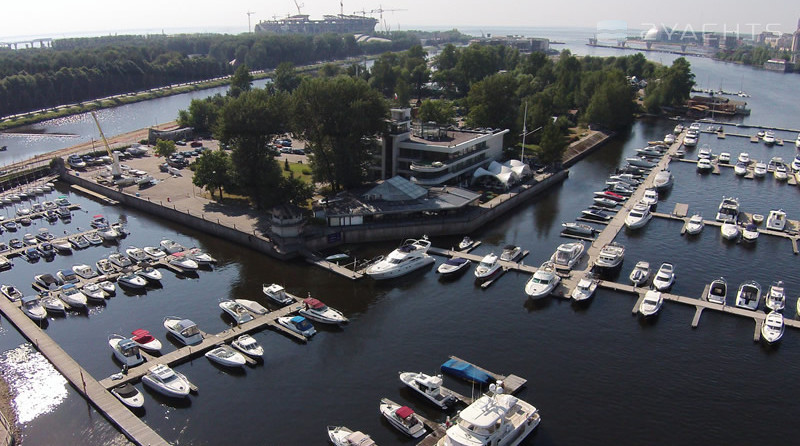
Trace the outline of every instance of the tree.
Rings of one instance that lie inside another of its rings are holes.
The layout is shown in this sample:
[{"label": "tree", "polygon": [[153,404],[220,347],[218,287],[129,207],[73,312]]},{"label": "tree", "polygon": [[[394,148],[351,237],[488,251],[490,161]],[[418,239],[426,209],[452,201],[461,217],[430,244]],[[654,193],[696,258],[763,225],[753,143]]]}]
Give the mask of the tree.
[{"label": "tree", "polygon": [[193,99],[190,104],[188,111],[184,110],[179,111],[178,124],[183,127],[192,127],[195,132],[199,134],[211,134],[216,127],[219,116],[219,112],[226,102],[226,98],[218,94],[212,97],[203,99]]},{"label": "tree", "polygon": [[549,121],[543,128],[540,144],[540,149],[538,154],[540,161],[546,164],[560,163],[563,158],[564,150],[567,146],[567,142],[564,135],[557,125]]},{"label": "tree", "polygon": [[281,62],[275,70],[274,79],[274,85],[276,89],[288,92],[294,91],[300,83],[301,79],[297,73],[294,66],[291,62]]},{"label": "tree", "polygon": [[157,155],[164,157],[168,157],[173,154],[176,150],[176,146],[174,141],[168,140],[158,139],[154,150]]},{"label": "tree", "polygon": [[475,83],[470,90],[467,99],[470,108],[467,118],[468,125],[475,127],[491,127],[517,129],[519,106],[519,99],[516,93],[518,86],[516,78],[510,73],[497,73]]},{"label": "tree", "polygon": [[432,100],[428,99],[423,101],[419,108],[418,119],[423,122],[434,122],[442,126],[451,125],[455,123],[455,110],[451,101],[443,100]]},{"label": "tree", "polygon": [[230,88],[228,92],[228,96],[237,97],[245,91],[249,91],[252,87],[253,78],[249,71],[249,69],[246,64],[241,64],[236,70],[231,79]]},{"label": "tree", "polygon": [[231,185],[232,181],[231,177],[232,165],[230,156],[225,151],[205,151],[197,160],[194,165],[194,173],[192,181],[195,186],[207,188],[211,192],[213,200],[214,189],[219,190],[219,197],[222,198],[223,189]]},{"label": "tree", "polygon": [[629,84],[621,71],[613,69],[609,72],[604,73],[604,79],[592,96],[586,111],[585,118],[587,122],[599,124],[611,130],[618,130],[629,125],[633,122],[636,105],[634,101],[635,91]]}]

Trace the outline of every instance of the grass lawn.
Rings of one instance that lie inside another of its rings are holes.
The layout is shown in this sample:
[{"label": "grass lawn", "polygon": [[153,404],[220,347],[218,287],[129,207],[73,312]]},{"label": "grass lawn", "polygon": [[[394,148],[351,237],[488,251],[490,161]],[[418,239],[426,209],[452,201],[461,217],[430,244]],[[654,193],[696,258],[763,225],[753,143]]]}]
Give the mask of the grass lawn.
[{"label": "grass lawn", "polygon": [[286,171],[284,168],[285,164],[281,162],[281,169],[284,177],[289,177],[291,173],[296,178],[298,178],[307,183],[312,184],[312,178],[310,168],[307,164],[295,163],[289,163],[290,171]]}]

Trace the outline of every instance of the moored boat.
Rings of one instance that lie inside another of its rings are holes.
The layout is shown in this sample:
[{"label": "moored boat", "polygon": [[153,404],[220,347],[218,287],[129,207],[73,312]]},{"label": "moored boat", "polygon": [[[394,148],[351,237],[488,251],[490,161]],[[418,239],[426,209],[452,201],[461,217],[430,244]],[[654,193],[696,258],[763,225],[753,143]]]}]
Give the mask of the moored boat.
[{"label": "moored boat", "polygon": [[141,349],[146,351],[156,353],[160,351],[162,347],[161,343],[158,339],[151,335],[149,331],[144,329],[137,329],[131,332],[132,336],[131,340],[137,344]]},{"label": "moored boat", "polygon": [[169,264],[178,268],[184,271],[193,271],[197,270],[199,266],[197,262],[184,252],[178,252],[167,255],[167,259]]},{"label": "moored boat", "polygon": [[259,303],[255,301],[246,299],[233,299],[236,303],[242,306],[252,313],[258,315],[262,315],[266,314],[269,310],[265,307]]},{"label": "moored boat", "polygon": [[782,231],[785,229],[786,221],[786,212],[781,209],[774,209],[769,212],[769,214],[767,218],[765,228],[776,231]]},{"label": "moored boat", "polygon": [[613,269],[620,266],[624,259],[625,247],[615,242],[611,242],[602,248],[598,257],[594,265],[599,268],[609,269]]},{"label": "moored boat", "polygon": [[509,245],[504,246],[503,250],[500,256],[500,260],[512,262],[517,260],[523,253],[521,247],[509,244]]},{"label": "moored boat", "polygon": [[561,278],[556,273],[555,265],[552,262],[548,261],[541,265],[539,269],[535,272],[525,285],[525,292],[530,298],[535,299],[546,297],[560,284]]},{"label": "moored boat", "polygon": [[41,304],[38,296],[24,296],[20,299],[21,301],[21,309],[28,317],[34,321],[39,322],[45,320],[47,317],[47,313],[45,309]]},{"label": "moored boat", "polygon": [[243,334],[232,341],[231,345],[246,355],[255,358],[259,358],[263,357],[264,351],[263,347],[249,334]]},{"label": "moored boat", "polygon": [[279,317],[277,321],[281,325],[294,332],[306,337],[310,337],[316,334],[316,330],[312,324],[307,319],[302,316],[288,316],[284,317]]},{"label": "moored boat", "polygon": [[327,430],[330,441],[336,446],[376,446],[376,443],[372,440],[370,436],[360,431],[354,431],[344,426],[328,426]]},{"label": "moored boat", "polygon": [[637,203],[629,212],[624,221],[625,226],[630,229],[637,229],[646,225],[652,217],[650,210],[650,206],[642,203]]},{"label": "moored boat", "polygon": [[435,261],[427,252],[431,244],[426,237],[419,239],[408,239],[398,248],[394,250],[385,257],[368,267],[365,272],[369,276],[377,280],[389,279],[401,276],[431,264]]},{"label": "moored boat", "polygon": [[262,291],[267,297],[271,299],[275,302],[281,305],[287,305],[299,300],[297,297],[287,292],[286,291],[283,286],[274,283],[269,285],[265,284],[262,285]]},{"label": "moored boat", "polygon": [[454,275],[460,272],[466,271],[469,267],[471,263],[468,259],[464,258],[455,257],[448,259],[437,267],[437,272],[445,276]]},{"label": "moored boat", "polygon": [[645,317],[650,317],[656,315],[660,310],[663,304],[663,297],[660,291],[653,290],[648,290],[638,309],[639,314]]},{"label": "moored boat", "polygon": [[128,273],[129,274],[124,274],[118,277],[117,281],[121,286],[133,289],[140,289],[146,286],[147,282],[144,278],[136,274]]},{"label": "moored boat", "polygon": [[561,224],[563,233],[589,237],[593,236],[597,230],[591,226],[587,224],[574,222],[565,222]]},{"label": "moored boat", "polygon": [[144,362],[144,359],[139,350],[139,345],[130,339],[118,334],[112,334],[108,339],[108,343],[114,353],[114,357],[125,366],[129,367],[133,367]]},{"label": "moored boat", "polygon": [[386,398],[382,398],[380,403],[379,410],[382,415],[388,420],[390,424],[403,433],[413,438],[418,438],[426,433],[425,427],[420,418],[416,415],[412,409],[407,406],[402,406]]},{"label": "moored boat", "polygon": [[779,341],[782,337],[785,329],[784,316],[780,313],[776,311],[771,311],[766,317],[761,330],[761,337],[767,342],[771,344]]},{"label": "moored boat", "polygon": [[141,408],[144,403],[144,398],[141,392],[130,383],[126,383],[113,387],[110,391],[113,395],[119,399],[122,403],[131,408]]},{"label": "moored boat", "polygon": [[444,391],[442,386],[443,381],[441,376],[428,375],[420,372],[399,372],[399,379],[410,388],[430,401],[441,409],[446,409],[455,403],[457,400],[453,394],[448,392]]},{"label": "moored boat", "polygon": [[348,322],[348,319],[339,311],[328,306],[316,298],[312,298],[309,293],[309,297],[303,300],[303,306],[298,312],[300,315],[317,322],[329,324],[343,324]]},{"label": "moored boat", "polygon": [[461,240],[457,248],[461,251],[467,250],[471,248],[472,248],[475,243],[470,237],[466,236]]},{"label": "moored boat", "polygon": [[245,365],[246,361],[245,357],[239,352],[238,352],[228,345],[221,345],[207,352],[203,355],[210,360],[224,366],[231,367],[241,367]]},{"label": "moored boat", "polygon": [[742,231],[742,240],[749,242],[753,242],[757,240],[759,233],[757,226],[753,223],[748,223]]},{"label": "moored boat", "polygon": [[762,291],[760,285],[756,282],[751,280],[745,282],[740,285],[737,294],[735,303],[736,307],[752,310],[757,310],[760,303]]},{"label": "moored boat", "polygon": [[722,237],[728,240],[734,240],[739,237],[740,233],[740,229],[738,225],[734,223],[730,222],[724,222],[720,228],[721,233]]},{"label": "moored boat", "polygon": [[708,291],[706,295],[706,300],[710,302],[721,304],[725,304],[727,295],[727,281],[723,278],[718,278],[711,282],[709,286]]},{"label": "moored boat", "polygon": [[164,395],[170,397],[175,397],[179,398],[188,396],[190,389],[190,384],[183,375],[176,372],[166,365],[162,364],[157,364],[149,369],[145,375],[141,377],[143,384]]},{"label": "moored boat", "polygon": [[765,299],[765,304],[768,309],[775,311],[782,311],[785,307],[786,296],[785,295],[785,290],[783,281],[777,281],[771,285]]},{"label": "moored boat", "polygon": [[723,198],[718,208],[718,211],[716,215],[716,220],[722,222],[732,222],[734,223],[738,221],[739,208],[739,204],[738,199],[731,197],[723,197]]},{"label": "moored boat", "polygon": [[704,221],[702,217],[699,213],[696,213],[686,222],[684,227],[687,234],[694,235],[699,234],[703,230],[704,226]]},{"label": "moored boat", "polygon": [[572,242],[570,243],[566,243],[559,245],[555,252],[551,256],[550,261],[554,264],[556,269],[563,270],[571,270],[574,266],[582,257],[585,251],[585,244],[582,242]]},{"label": "moored boat", "polygon": [[164,320],[163,324],[170,334],[171,334],[184,345],[195,345],[201,343],[203,339],[202,335],[196,324],[190,320],[172,316],[167,316]]},{"label": "moored boat", "polygon": [[636,263],[634,268],[629,276],[630,281],[636,286],[641,286],[646,284],[650,276],[650,266],[649,262],[645,261],[640,261]]},{"label": "moored boat", "polygon": [[474,271],[475,278],[479,280],[484,280],[488,279],[502,269],[498,256],[493,253],[491,253],[484,256]]},{"label": "moored boat", "polygon": [[658,271],[653,279],[653,285],[656,290],[661,291],[666,291],[673,285],[675,278],[674,265],[668,262],[663,262],[660,267]]},{"label": "moored boat", "polygon": [[575,288],[571,291],[571,298],[577,302],[584,301],[592,297],[600,281],[594,277],[589,271],[586,275],[579,280]]},{"label": "moored boat", "polygon": [[220,308],[233,318],[237,325],[240,325],[250,321],[254,318],[252,314],[243,306],[231,300],[224,300],[218,303]]}]

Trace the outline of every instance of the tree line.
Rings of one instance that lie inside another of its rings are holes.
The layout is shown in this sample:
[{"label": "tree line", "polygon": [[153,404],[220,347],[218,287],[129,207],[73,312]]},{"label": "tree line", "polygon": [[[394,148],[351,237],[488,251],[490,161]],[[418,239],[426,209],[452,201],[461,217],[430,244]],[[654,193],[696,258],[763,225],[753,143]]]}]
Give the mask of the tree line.
[{"label": "tree line", "polygon": [[[743,64],[752,66],[763,67],[765,62],[771,59],[790,61],[792,53],[763,45],[743,45],[731,50],[722,50],[715,55],[715,59]],[[800,60],[793,65],[794,72],[800,72]]]}]

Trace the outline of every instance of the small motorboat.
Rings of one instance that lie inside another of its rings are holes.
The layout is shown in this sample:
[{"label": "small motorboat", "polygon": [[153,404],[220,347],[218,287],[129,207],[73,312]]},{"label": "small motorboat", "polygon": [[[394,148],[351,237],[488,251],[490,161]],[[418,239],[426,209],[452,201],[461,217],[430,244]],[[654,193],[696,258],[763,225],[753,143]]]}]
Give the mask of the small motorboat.
[{"label": "small motorboat", "polygon": [[107,280],[103,280],[105,281],[98,282],[98,286],[108,295],[115,295],[116,293],[116,287],[113,282]]},{"label": "small motorboat", "polygon": [[640,305],[638,311],[642,316],[647,317],[653,316],[657,314],[660,310],[663,304],[663,298],[661,292],[654,290],[648,290],[645,295],[645,296]]},{"label": "small motorboat", "polygon": [[752,222],[758,225],[762,224],[764,221],[765,220],[764,215],[760,214],[753,214],[752,217]]},{"label": "small motorboat", "polygon": [[500,256],[500,260],[504,261],[513,262],[517,260],[523,253],[521,247],[509,244],[509,245],[504,246],[503,250]]},{"label": "small motorboat", "polygon": [[762,178],[766,176],[767,170],[767,166],[765,163],[761,162],[757,162],[755,165],[753,173],[756,178]]},{"label": "small motorboat", "polygon": [[608,190],[619,195],[627,197],[631,196],[635,191],[632,186],[616,183],[616,184],[608,186]]},{"label": "small motorboat", "polygon": [[598,221],[606,221],[611,220],[612,216],[602,211],[597,210],[593,209],[587,209],[582,211],[582,217],[588,219]]},{"label": "small motorboat", "polygon": [[113,264],[106,258],[101,258],[96,262],[96,266],[100,274],[107,275],[115,272],[116,270]]},{"label": "small motorboat", "polygon": [[44,321],[47,317],[47,313],[45,309],[41,304],[38,296],[23,296],[21,299],[21,310],[31,319],[37,322]]},{"label": "small motorboat", "polygon": [[554,264],[556,269],[561,270],[571,270],[574,266],[581,258],[585,251],[585,244],[582,242],[572,242],[570,243],[566,243],[559,245],[555,252],[551,256],[550,261]]},{"label": "small motorboat", "polygon": [[148,281],[154,283],[160,281],[163,277],[162,273],[151,266],[147,265],[138,270],[136,274],[142,277]]},{"label": "small motorboat", "polygon": [[131,408],[141,408],[144,403],[144,397],[142,393],[132,385],[129,382],[112,388],[110,392],[119,399],[122,403]]},{"label": "small motorboat", "polygon": [[87,296],[80,291],[74,284],[68,284],[63,286],[62,286],[59,294],[59,298],[71,307],[76,308],[86,307],[87,303]]},{"label": "small motorboat", "polygon": [[697,163],[696,167],[698,172],[705,173],[709,172],[714,169],[713,168],[713,164],[712,164],[710,159],[705,158],[701,158]]},{"label": "small motorboat", "polygon": [[188,396],[190,389],[190,384],[183,375],[176,372],[164,364],[159,364],[150,368],[147,372],[141,379],[143,383],[157,392],[169,397],[177,397],[179,398]]},{"label": "small motorboat", "polygon": [[676,137],[675,135],[670,133],[671,134],[666,134],[663,141],[664,141],[665,144],[672,144],[676,141]]},{"label": "small motorboat", "polygon": [[645,189],[643,196],[640,202],[650,207],[657,205],[659,198],[658,192],[653,188]]},{"label": "small motorboat", "polygon": [[56,277],[58,278],[61,283],[78,283],[80,280],[76,273],[70,269],[71,270],[60,270],[56,273]]},{"label": "small motorboat", "polygon": [[213,257],[207,253],[203,251],[198,248],[191,248],[189,252],[188,256],[193,260],[200,265],[209,265],[217,262],[217,260]]},{"label": "small motorboat", "polygon": [[110,227],[103,227],[105,228],[100,228],[96,230],[96,234],[103,240],[113,242],[120,238],[120,234],[114,229]]},{"label": "small motorboat", "polygon": [[437,272],[445,276],[454,275],[460,272],[466,271],[469,267],[471,263],[468,259],[456,257],[447,260],[438,266]]},{"label": "small motorboat", "polygon": [[603,207],[612,209],[616,207],[619,203],[616,201],[609,199],[601,197],[594,197],[593,201],[595,205]]},{"label": "small motorboat", "polygon": [[47,312],[59,314],[65,313],[66,309],[64,302],[57,297],[52,295],[40,297],[40,302]]},{"label": "small motorboat", "polygon": [[641,286],[646,284],[651,274],[649,262],[645,261],[638,261],[629,276],[630,281],[636,286]]},{"label": "small motorboat", "polygon": [[156,260],[164,257],[168,254],[161,249],[157,247],[154,247],[148,246],[143,248],[143,251],[150,257]]},{"label": "small motorboat", "polygon": [[232,341],[231,345],[246,355],[255,358],[263,358],[264,350],[252,336],[248,334],[243,334]]},{"label": "small motorboat", "polygon": [[27,233],[23,236],[22,240],[24,245],[29,246],[35,246],[38,242],[36,238],[33,234]]},{"label": "small motorboat", "polygon": [[474,274],[477,280],[487,280],[502,269],[498,256],[493,253],[490,253],[483,257],[480,263],[476,267]]},{"label": "small motorboat", "polygon": [[734,223],[730,222],[726,222],[722,224],[720,229],[722,237],[728,240],[734,240],[740,236],[740,230],[738,225]]},{"label": "small motorboat", "polygon": [[223,310],[233,318],[237,325],[241,325],[254,319],[253,315],[243,306],[231,300],[223,300],[217,305]]},{"label": "small motorboat", "polygon": [[440,370],[444,373],[472,382],[479,384],[488,384],[494,381],[493,377],[484,371],[467,362],[451,358],[445,362],[440,366]]},{"label": "small motorboat", "polygon": [[148,260],[148,256],[143,249],[133,246],[129,246],[125,251],[126,255],[136,263],[142,262]]},{"label": "small motorboat", "polygon": [[444,390],[442,377],[429,375],[419,372],[399,372],[399,378],[404,384],[436,405],[441,409],[444,410],[453,405],[457,400],[453,394]]},{"label": "small motorboat", "polygon": [[161,249],[168,254],[172,254],[185,251],[186,249],[185,247],[174,241],[169,239],[161,240],[160,245]]},{"label": "small motorboat", "polygon": [[751,162],[748,152],[741,152],[738,156],[737,161],[738,163],[742,163],[746,165],[747,165]]},{"label": "small motorboat", "polygon": [[619,267],[622,263],[624,259],[625,248],[620,243],[612,242],[602,248],[596,261],[595,266],[602,269],[613,269]]},{"label": "small motorboat", "polygon": [[329,324],[340,324],[347,323],[348,319],[338,310],[329,307],[317,299],[313,298],[310,296],[303,300],[303,307],[298,312],[300,315],[317,322]]},{"label": "small motorboat", "polygon": [[300,299],[295,296],[287,292],[281,285],[275,284],[262,284],[262,291],[264,294],[275,302],[281,305],[287,305],[295,302]]},{"label": "small motorboat", "polygon": [[706,159],[710,160],[712,157],[712,152],[709,145],[708,144],[704,144],[701,148],[698,153],[698,160],[702,159]]},{"label": "small motorboat", "polygon": [[785,307],[786,298],[785,294],[785,290],[783,281],[777,281],[771,285],[765,299],[765,304],[768,309],[775,311],[782,311]]},{"label": "small motorboat", "polygon": [[770,146],[775,144],[776,140],[774,133],[771,131],[766,131],[762,138],[763,142],[767,145]]},{"label": "small motorboat", "polygon": [[86,296],[88,300],[95,302],[102,302],[105,300],[106,294],[98,284],[94,283],[85,283],[81,289],[81,292]]},{"label": "small motorboat", "polygon": [[57,239],[59,240],[54,240],[50,243],[54,249],[58,252],[62,254],[66,254],[72,252],[72,247],[68,240],[61,239]]},{"label": "small motorboat", "polygon": [[785,324],[784,323],[784,316],[780,313],[776,311],[771,311],[766,317],[761,330],[761,337],[767,342],[771,344],[779,341],[783,336]]},{"label": "small motorboat", "polygon": [[246,361],[245,357],[230,346],[226,345],[221,345],[205,353],[204,356],[210,360],[224,366],[231,367],[241,367],[245,365]]},{"label": "small motorboat", "polygon": [[739,176],[743,176],[747,174],[747,164],[741,162],[737,162],[734,166],[734,171],[735,175]]},{"label": "small motorboat", "polygon": [[115,358],[127,367],[133,367],[144,362],[144,359],[139,350],[139,345],[130,339],[117,334],[112,334],[108,339],[108,343],[114,353]]},{"label": "small motorboat", "polygon": [[51,259],[55,257],[56,253],[52,245],[48,241],[43,243],[39,244],[37,248],[36,248],[39,252],[42,258],[47,259]]},{"label": "small motorboat", "polygon": [[786,221],[786,214],[781,208],[776,210],[771,210],[766,220],[766,228],[775,231],[782,231],[785,229]]},{"label": "small motorboat", "polygon": [[685,224],[684,228],[686,233],[690,235],[694,235],[698,234],[703,230],[704,226],[704,221],[701,214],[695,213]]},{"label": "small motorboat", "polygon": [[594,235],[597,230],[591,226],[587,224],[574,222],[566,222],[562,223],[563,233],[583,236],[590,237]]},{"label": "small motorboat", "polygon": [[307,319],[302,316],[287,316],[285,317],[279,317],[277,321],[281,325],[290,330],[306,337],[310,337],[317,333],[314,327]]},{"label": "small motorboat", "polygon": [[69,243],[76,249],[82,249],[89,248],[90,244],[83,235],[77,235],[79,236],[68,237]]},{"label": "small motorboat", "polygon": [[108,256],[108,260],[115,266],[121,269],[127,268],[133,265],[133,261],[125,255],[120,253],[113,253]]},{"label": "small motorboat", "polygon": [[590,272],[587,272],[585,276],[581,278],[575,288],[572,290],[571,295],[572,299],[578,302],[587,300],[592,297],[600,281],[593,276]]},{"label": "small motorboat", "polygon": [[402,406],[386,398],[382,398],[379,408],[381,413],[389,422],[393,426],[405,434],[415,438],[419,438],[425,434],[426,430],[424,425],[420,418],[416,415],[412,409],[407,406]]},{"label": "small motorboat", "polygon": [[525,292],[531,299],[539,299],[547,296],[560,284],[561,278],[556,273],[554,262],[547,261],[541,265],[539,269],[535,272],[525,285]]},{"label": "small motorboat", "polygon": [[0,293],[1,293],[12,302],[15,302],[23,297],[23,293],[19,289],[12,285],[2,284],[4,285],[0,285]]},{"label": "small motorboat", "polygon": [[353,431],[346,427],[342,426],[328,426],[327,430],[330,441],[336,446],[376,446],[376,443],[372,440],[370,436],[359,431]]},{"label": "small motorboat", "polygon": [[121,286],[133,289],[140,289],[146,287],[147,282],[144,278],[136,274],[132,273],[128,273],[122,275],[117,278],[117,281]]},{"label": "small motorboat", "polygon": [[747,242],[754,242],[758,239],[759,233],[758,229],[755,223],[748,223],[742,231],[742,239]]},{"label": "small motorboat", "polygon": [[728,152],[721,152],[718,158],[718,162],[720,163],[729,164],[731,160],[731,154]]},{"label": "small motorboat", "polygon": [[199,266],[197,262],[184,252],[176,252],[168,256],[168,262],[169,264],[181,269],[184,271],[192,271],[197,270]]},{"label": "small motorboat", "polygon": [[55,237],[47,228],[40,228],[38,233],[36,234],[36,238],[39,240],[43,242],[48,242],[52,241]]},{"label": "small motorboat", "polygon": [[629,157],[624,160],[629,164],[636,167],[646,168],[653,168],[658,163],[653,162],[641,157]]},{"label": "small motorboat", "polygon": [[148,352],[157,353],[162,349],[162,343],[158,339],[151,335],[150,331],[143,329],[137,329],[131,332],[132,336],[131,340],[136,343],[139,347],[141,349]]},{"label": "small motorboat", "polygon": [[625,226],[630,229],[638,229],[644,226],[652,219],[652,215],[650,211],[650,206],[642,203],[637,203],[629,212],[624,221]]},{"label": "small motorboat", "polygon": [[666,291],[673,285],[675,278],[674,265],[668,262],[663,262],[660,267],[658,271],[653,279],[653,285],[656,290],[661,291]]},{"label": "small motorboat", "polygon": [[201,343],[203,339],[203,337],[199,329],[195,323],[190,320],[171,316],[169,316],[164,319],[163,325],[168,331],[172,335],[185,345],[195,345]]},{"label": "small motorboat", "polygon": [[262,315],[266,314],[269,310],[265,307],[259,303],[255,301],[246,299],[234,299],[234,302],[242,306],[252,313],[258,315]]},{"label": "small motorboat", "polygon": [[747,281],[741,284],[738,290],[735,305],[740,308],[751,310],[757,310],[760,303],[762,290],[760,286],[757,282],[750,280],[752,281]]},{"label": "small motorboat", "polygon": [[470,238],[471,237],[465,236],[461,241],[458,246],[458,250],[463,251],[472,248],[475,243],[475,241]]},{"label": "small motorboat", "polygon": [[34,276],[35,284],[45,290],[54,290],[63,284],[59,279],[50,274],[42,274]]},{"label": "small motorboat", "polygon": [[713,280],[709,286],[706,298],[707,301],[720,304],[725,304],[727,295],[727,281],[723,278]]}]

